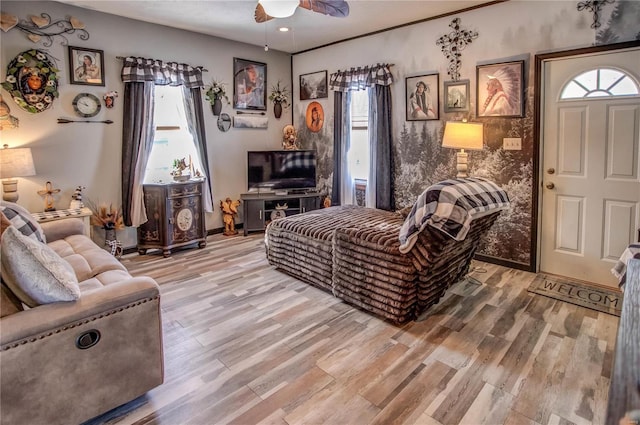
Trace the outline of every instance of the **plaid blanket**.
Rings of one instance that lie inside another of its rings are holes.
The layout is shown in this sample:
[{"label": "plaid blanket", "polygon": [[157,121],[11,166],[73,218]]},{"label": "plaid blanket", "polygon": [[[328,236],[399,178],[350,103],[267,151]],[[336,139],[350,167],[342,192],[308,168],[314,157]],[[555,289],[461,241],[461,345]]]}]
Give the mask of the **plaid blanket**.
[{"label": "plaid blanket", "polygon": [[612,274],[619,280],[619,287],[623,288],[626,281],[626,270],[628,262],[631,258],[635,258],[640,259],[640,243],[629,245],[627,249],[623,253],[618,261],[611,270]]},{"label": "plaid blanket", "polygon": [[460,241],[465,238],[469,230],[471,221],[476,216],[510,208],[509,196],[494,183],[488,180],[480,178],[465,178],[463,179],[449,179],[431,186],[424,191],[418,198],[402,226],[399,234],[400,244],[400,252],[409,252],[420,232],[428,225],[435,227],[454,239]]},{"label": "plaid blanket", "polygon": [[281,172],[285,172],[292,169],[310,169],[314,167],[315,163],[315,152],[311,151],[295,151],[287,154],[281,166]]}]

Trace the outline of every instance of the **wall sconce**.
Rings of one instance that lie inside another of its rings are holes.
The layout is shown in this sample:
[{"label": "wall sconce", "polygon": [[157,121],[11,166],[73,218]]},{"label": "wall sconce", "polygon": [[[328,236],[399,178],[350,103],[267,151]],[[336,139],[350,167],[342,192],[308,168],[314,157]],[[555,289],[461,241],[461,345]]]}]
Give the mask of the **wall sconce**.
[{"label": "wall sconce", "polygon": [[457,178],[464,178],[468,177],[467,171],[468,169],[468,155],[465,150],[483,150],[483,123],[469,123],[465,121],[448,121],[445,125],[445,129],[442,144],[443,147],[458,149],[461,151],[457,153]]},{"label": "wall sconce", "polygon": [[15,177],[24,177],[36,175],[31,148],[15,148],[9,149],[7,144],[4,144],[4,148],[0,150],[0,176],[3,186],[3,200],[10,202],[17,202],[19,195],[17,191],[17,186],[18,182]]}]

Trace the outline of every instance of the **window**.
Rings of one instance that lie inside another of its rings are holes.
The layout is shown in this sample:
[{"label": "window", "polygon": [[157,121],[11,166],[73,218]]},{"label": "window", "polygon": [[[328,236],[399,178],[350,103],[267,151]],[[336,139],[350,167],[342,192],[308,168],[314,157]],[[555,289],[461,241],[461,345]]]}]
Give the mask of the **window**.
[{"label": "window", "polygon": [[619,70],[608,68],[599,68],[582,73],[571,80],[563,89],[560,98],[561,100],[574,99],[620,96],[637,96],[639,93],[638,85],[630,76]]},{"label": "window", "polygon": [[171,175],[173,160],[185,158],[187,163],[191,160],[194,170],[202,170],[201,163],[191,134],[188,129],[184,107],[182,87],[164,86],[155,86],[154,122],[156,126],[156,130],[152,149],[145,173],[144,183],[156,183],[172,181]]},{"label": "window", "polygon": [[367,180],[369,172],[369,151],[368,128],[368,93],[366,90],[351,92],[351,126],[350,149],[348,153],[348,159],[350,174],[354,178]]},{"label": "window", "polygon": [[369,120],[368,116],[369,102],[367,89],[359,91],[351,92],[351,124],[350,147],[347,158],[349,169],[349,173],[354,181],[355,193],[354,204],[365,206],[365,199],[366,189],[370,166],[370,154],[368,124]]}]

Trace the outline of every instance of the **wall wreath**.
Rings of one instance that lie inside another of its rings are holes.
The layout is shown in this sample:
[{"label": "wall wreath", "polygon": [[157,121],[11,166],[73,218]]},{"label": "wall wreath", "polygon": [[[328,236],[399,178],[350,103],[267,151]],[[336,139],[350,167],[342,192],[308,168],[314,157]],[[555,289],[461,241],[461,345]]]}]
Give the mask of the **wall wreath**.
[{"label": "wall wreath", "polygon": [[1,84],[3,88],[9,92],[16,104],[29,113],[40,113],[52,106],[53,100],[59,96],[58,89],[58,76],[59,70],[55,67],[47,53],[34,49],[30,49],[19,54],[10,62],[7,68],[6,81]]}]

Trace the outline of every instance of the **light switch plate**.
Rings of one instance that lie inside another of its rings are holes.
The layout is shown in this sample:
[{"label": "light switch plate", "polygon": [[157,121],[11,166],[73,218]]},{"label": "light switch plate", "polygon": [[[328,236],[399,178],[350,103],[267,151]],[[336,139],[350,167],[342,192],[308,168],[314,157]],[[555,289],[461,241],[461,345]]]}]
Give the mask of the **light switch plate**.
[{"label": "light switch plate", "polygon": [[506,150],[520,150],[522,149],[521,144],[521,138],[504,138],[503,141],[503,149]]}]

